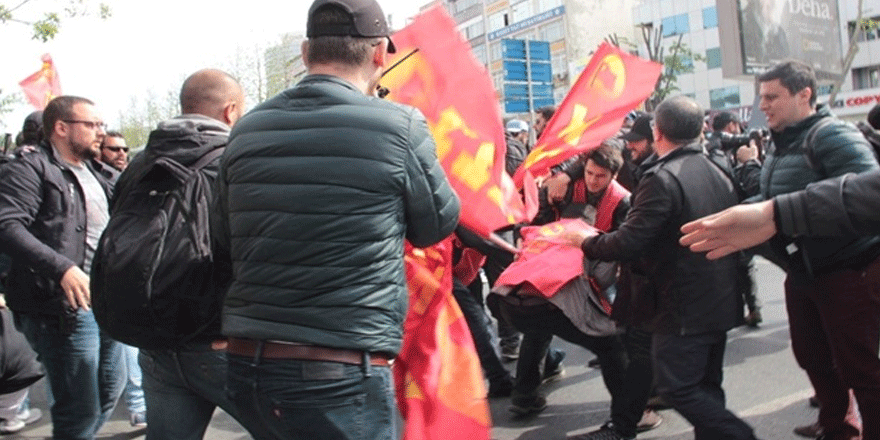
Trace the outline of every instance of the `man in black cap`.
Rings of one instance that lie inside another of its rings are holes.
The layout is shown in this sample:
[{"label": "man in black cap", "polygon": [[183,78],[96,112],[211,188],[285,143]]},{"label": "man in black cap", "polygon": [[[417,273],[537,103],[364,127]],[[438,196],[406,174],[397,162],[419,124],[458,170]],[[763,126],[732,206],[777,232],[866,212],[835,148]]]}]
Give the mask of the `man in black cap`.
[{"label": "man in black cap", "polygon": [[617,179],[624,187],[630,191],[634,191],[637,185],[642,172],[640,165],[645,162],[648,158],[654,154],[652,127],[650,126],[653,116],[646,113],[637,116],[633,122],[629,131],[620,137],[626,142],[626,147],[624,157],[625,161],[624,166],[620,171]]},{"label": "man in black cap", "polygon": [[403,259],[404,238],[417,248],[432,245],[449,235],[457,224],[460,205],[436,157],[435,146],[424,117],[417,109],[376,98],[374,93],[393,46],[382,10],[375,0],[317,0],[311,5],[302,53],[309,74],[296,85],[252,109],[233,128],[217,179],[218,199],[215,232],[220,251],[228,250],[233,262],[232,281],[224,301],[222,331],[228,338],[228,390],[245,426],[256,439],[394,439],[398,433],[390,361],[400,352],[408,298]]}]

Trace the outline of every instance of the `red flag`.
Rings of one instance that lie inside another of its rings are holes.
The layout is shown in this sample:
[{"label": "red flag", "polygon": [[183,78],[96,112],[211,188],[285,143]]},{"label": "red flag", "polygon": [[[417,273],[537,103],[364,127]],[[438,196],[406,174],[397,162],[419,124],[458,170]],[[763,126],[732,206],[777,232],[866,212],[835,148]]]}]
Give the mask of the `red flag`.
[{"label": "red flag", "polygon": [[51,57],[49,54],[45,54],[41,57],[42,61],[42,66],[40,70],[27,77],[19,83],[30,103],[38,110],[43,110],[49,102],[56,97],[61,95],[61,87],[57,72]]},{"label": "red flag", "polygon": [[451,263],[452,238],[448,238],[439,244],[425,249],[417,249],[407,245],[405,257],[410,297],[410,306],[404,325],[403,348],[394,363],[394,374],[399,406],[405,422],[404,440],[469,439],[489,439],[491,425],[482,370],[467,324],[452,294]]},{"label": "red flag", "polygon": [[386,75],[381,82],[390,90],[389,99],[416,107],[425,115],[437,145],[437,155],[452,185],[462,202],[461,222],[470,229],[484,236],[501,227],[521,221],[528,221],[521,198],[504,169],[506,145],[496,97],[488,73],[472,54],[466,40],[457,32],[455,22],[438,6],[415,18],[413,23],[392,36],[398,50],[391,62],[396,62],[418,50]]},{"label": "red flag", "polygon": [[642,103],[653,91],[663,65],[623,52],[617,47],[605,42],[598,49],[547,125],[536,145],[513,177],[518,187],[522,187],[524,171],[529,170],[535,176],[544,176],[552,166],[582,152],[591,150],[618,131],[626,114]]},{"label": "red flag", "polygon": [[581,249],[560,238],[560,236],[569,231],[586,230],[594,234],[599,231],[580,219],[564,219],[541,226],[522,227],[521,232],[523,240],[522,251],[515,260],[497,279],[495,286],[516,286],[526,282],[533,288],[526,291],[535,291],[546,298],[552,297],[562,286],[583,273],[583,253]]}]

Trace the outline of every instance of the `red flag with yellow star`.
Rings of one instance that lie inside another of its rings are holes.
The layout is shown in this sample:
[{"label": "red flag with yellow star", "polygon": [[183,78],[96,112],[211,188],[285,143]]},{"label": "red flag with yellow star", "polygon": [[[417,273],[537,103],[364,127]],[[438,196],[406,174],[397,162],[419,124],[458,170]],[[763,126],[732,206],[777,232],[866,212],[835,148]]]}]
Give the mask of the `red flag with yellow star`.
[{"label": "red flag with yellow star", "polygon": [[48,53],[42,56],[42,66],[40,70],[27,77],[19,83],[30,103],[38,110],[43,110],[50,101],[62,93],[57,71],[51,57]]},{"label": "red flag with yellow star", "polygon": [[439,244],[425,249],[417,249],[407,245],[405,256],[410,306],[404,325],[404,336],[402,349],[393,366],[399,405],[405,423],[404,440],[429,440],[452,439],[487,440],[490,436],[491,424],[482,369],[466,322],[452,294],[452,238],[448,238]]},{"label": "red flag with yellow star", "polygon": [[620,128],[627,113],[639,106],[653,91],[663,65],[624,52],[615,46],[605,42],[598,49],[550,121],[533,149],[516,173],[514,179],[518,187],[522,187],[525,170],[536,176],[545,176],[551,167],[574,155],[593,149],[606,139],[614,135]]},{"label": "red flag with yellow star", "polygon": [[398,52],[389,60],[391,65],[400,62],[383,77],[381,84],[390,90],[389,99],[418,108],[425,116],[437,146],[437,155],[452,186],[461,200],[461,223],[469,229],[486,237],[494,230],[516,222],[529,221],[535,212],[526,213],[521,197],[504,169],[506,146],[498,103],[490,78],[485,68],[473,55],[467,42],[456,29],[455,23],[439,5],[414,18],[411,24],[392,36]]}]

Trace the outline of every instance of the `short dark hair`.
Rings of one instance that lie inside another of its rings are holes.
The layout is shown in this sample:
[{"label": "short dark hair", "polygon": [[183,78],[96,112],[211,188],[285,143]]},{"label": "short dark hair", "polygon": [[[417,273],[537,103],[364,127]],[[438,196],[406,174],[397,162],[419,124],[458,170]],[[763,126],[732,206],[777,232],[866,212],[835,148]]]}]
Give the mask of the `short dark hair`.
[{"label": "short dark hair", "polygon": [[540,108],[536,110],[536,113],[541,114],[543,118],[547,121],[549,121],[555,113],[556,111],[556,107],[551,105],[549,105]]},{"label": "short dark hair", "polygon": [[[375,45],[377,38],[363,38],[348,36],[321,36],[309,38],[306,59],[309,64],[320,64],[337,63],[353,67],[361,66],[368,60],[371,50]],[[340,25],[351,24],[353,18],[343,9],[334,5],[327,5],[318,9],[312,16],[312,21],[319,25]]]},{"label": "short dark hair", "polygon": [[716,114],[712,120],[712,129],[715,131],[720,131],[732,122],[740,123],[739,118],[733,112],[723,111]]},{"label": "short dark hair", "polygon": [[81,97],[69,95],[64,95],[55,98],[49,102],[43,112],[42,118],[43,124],[43,130],[45,139],[49,139],[54,131],[54,127],[57,121],[67,119],[73,117],[72,111],[73,105],[82,104],[95,105],[91,100]]},{"label": "short dark hair", "polygon": [[110,131],[105,131],[104,141],[102,141],[102,146],[104,146],[106,139],[111,138],[122,138],[124,141],[125,137],[121,132],[113,130],[108,130]]},{"label": "short dark hair", "polygon": [[867,122],[876,130],[880,130],[880,104],[876,104],[869,112],[867,116]]},{"label": "short dark hair", "polygon": [[608,170],[613,174],[617,173],[622,168],[624,160],[620,151],[612,145],[604,142],[602,144],[589,152],[583,157],[584,166],[588,160],[592,160],[597,165]]},{"label": "short dark hair", "polygon": [[816,104],[817,96],[817,80],[813,68],[803,62],[795,60],[784,60],[770,69],[770,70],[758,76],[758,82],[766,82],[778,79],[783,87],[785,87],[792,95],[799,92],[805,88],[810,86],[811,94],[809,102],[812,107]]},{"label": "short dark hair", "polygon": [[663,100],[654,111],[654,121],[658,131],[671,142],[675,144],[686,144],[694,141],[701,135],[703,126],[703,109],[692,99],[683,95],[679,95]]}]

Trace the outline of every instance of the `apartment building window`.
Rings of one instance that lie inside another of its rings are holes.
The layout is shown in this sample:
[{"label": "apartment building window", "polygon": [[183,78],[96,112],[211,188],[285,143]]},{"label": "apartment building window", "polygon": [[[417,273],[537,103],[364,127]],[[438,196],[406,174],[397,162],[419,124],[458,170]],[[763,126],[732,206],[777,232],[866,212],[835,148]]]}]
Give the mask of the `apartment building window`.
[{"label": "apartment building window", "polygon": [[482,2],[482,0],[459,0],[454,3],[454,7],[455,13],[458,13],[464,11],[469,8]]},{"label": "apartment building window", "polygon": [[721,68],[722,61],[720,48],[712,48],[706,50],[706,59],[707,69]]},{"label": "apartment building window", "polygon": [[495,41],[494,43],[490,43],[490,61],[496,61],[502,59],[502,50],[500,41]]},{"label": "apartment building window", "polygon": [[675,35],[688,33],[690,31],[688,13],[663,18],[661,23],[663,28],[663,36],[666,37]]},{"label": "apartment building window", "polygon": [[538,0],[538,9],[537,13],[541,13],[552,9],[560,6],[563,4],[563,0]]},{"label": "apartment building window", "polygon": [[566,73],[568,69],[567,66],[567,57],[565,51],[561,51],[556,53],[551,54],[551,63],[552,73],[555,75],[562,75]]},{"label": "apartment building window", "polygon": [[738,85],[709,90],[710,92],[710,107],[713,109],[721,109],[740,105],[740,98]]},{"label": "apartment building window", "polygon": [[476,46],[473,46],[472,50],[476,59],[484,65],[488,64],[487,57],[487,52],[485,44],[481,44]]},{"label": "apartment building window", "polygon": [[[869,18],[863,18],[861,22],[861,26],[863,30],[860,34],[857,40],[859,42],[880,39],[880,16],[876,16]],[[856,29],[856,22],[851,20],[848,24],[849,37],[851,38]]]},{"label": "apartment building window", "polygon": [[475,20],[470,20],[469,22],[462,26],[463,33],[468,40],[472,39],[479,36],[484,35],[485,29],[482,17],[476,17]]},{"label": "apartment building window", "polygon": [[532,6],[532,0],[526,0],[512,6],[512,23],[516,23],[525,20],[533,15]]},{"label": "apartment building window", "polygon": [[703,27],[705,29],[716,28],[718,25],[718,21],[716,5],[702,9]]},{"label": "apartment building window", "polygon": [[875,65],[858,68],[852,68],[853,88],[857,90],[878,87],[880,87],[880,65]]},{"label": "apartment building window", "polygon": [[503,28],[509,25],[507,12],[501,11],[488,16],[489,33]]},{"label": "apartment building window", "polygon": [[552,42],[563,39],[565,35],[563,20],[559,20],[545,26],[541,28],[540,35],[540,40],[545,41]]}]

